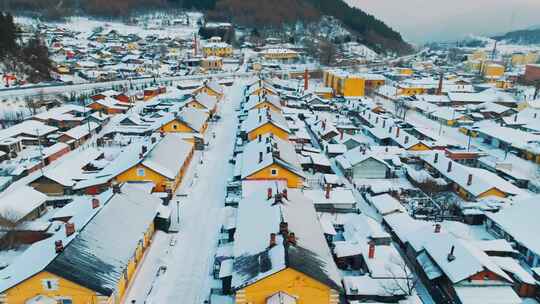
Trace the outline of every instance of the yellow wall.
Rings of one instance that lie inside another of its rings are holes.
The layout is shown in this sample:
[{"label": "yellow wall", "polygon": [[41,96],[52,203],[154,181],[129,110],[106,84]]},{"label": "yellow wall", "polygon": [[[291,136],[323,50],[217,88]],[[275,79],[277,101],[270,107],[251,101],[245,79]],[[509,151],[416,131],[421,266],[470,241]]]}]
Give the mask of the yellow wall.
[{"label": "yellow wall", "polygon": [[491,77],[502,77],[504,74],[505,70],[504,66],[496,65],[486,65],[484,69],[484,76]]},{"label": "yellow wall", "polygon": [[333,289],[293,269],[287,268],[261,280],[243,289],[236,292],[236,304],[266,304],[266,299],[276,293],[281,291],[297,298],[297,304],[333,304],[338,303],[338,295]]},{"label": "yellow wall", "polygon": [[[288,188],[298,188],[302,187],[303,182],[303,178],[280,166],[276,164],[273,164],[251,175],[246,178],[248,180],[286,180]],[[274,169],[278,170],[277,171],[277,175],[273,176],[270,172]]]},{"label": "yellow wall", "polygon": [[164,125],[159,129],[162,131],[168,133],[191,133],[194,131],[199,131],[197,130],[193,130],[185,124],[175,119],[175,120],[172,121]]},{"label": "yellow wall", "polygon": [[199,93],[205,93],[212,96],[218,97],[218,102],[223,96],[223,94],[221,94],[205,86],[203,86],[193,91],[192,95],[196,95]]},{"label": "yellow wall", "polygon": [[410,87],[406,88],[403,88],[399,89],[399,91],[398,95],[410,96],[417,95],[421,95],[426,93],[427,91],[427,89],[418,87]]},{"label": "yellow wall", "polygon": [[251,95],[261,95],[261,96],[266,94],[267,95],[276,95],[275,93],[264,87],[260,88],[258,88],[258,89],[251,93]]},{"label": "yellow wall", "polygon": [[[48,272],[43,271],[26,280],[14,287],[7,290],[4,294],[6,297],[6,302],[9,304],[23,304],[28,300],[38,295],[42,295],[53,298],[58,297],[71,298],[74,304],[98,304],[98,297],[103,298],[91,290],[71,282]],[[47,291],[41,281],[46,279],[51,279],[58,280],[58,290],[52,291]]]},{"label": "yellow wall", "polygon": [[408,149],[410,151],[425,151],[432,150],[429,147],[422,143],[419,143],[413,146]]},{"label": "yellow wall", "polygon": [[248,137],[249,141],[257,139],[259,135],[264,135],[268,133],[271,133],[280,138],[286,140],[288,140],[288,133],[285,131],[277,127],[270,123],[267,123],[255,129],[248,133]]},{"label": "yellow wall", "polygon": [[507,194],[503,192],[496,188],[493,188],[479,195],[478,196],[479,200],[480,198],[484,198],[490,196],[494,196],[498,197],[503,198],[507,197]]},{"label": "yellow wall", "polygon": [[[169,188],[168,185],[171,185],[173,191],[175,191],[179,184],[183,176],[183,172],[179,172],[176,177],[175,180],[171,180],[148,168],[141,164],[139,164],[131,168],[117,176],[115,179],[117,182],[140,181],[150,181],[155,183],[154,191],[159,192],[165,192]],[[140,169],[144,169],[144,176],[138,176],[137,171]],[[187,164],[184,164],[184,167],[187,167]],[[189,160],[186,161],[189,163]]]},{"label": "yellow wall", "polygon": [[274,111],[275,112],[281,113],[281,108],[276,107],[275,105],[265,100],[266,101],[261,102],[254,106],[254,109],[269,109]]},{"label": "yellow wall", "polygon": [[365,80],[361,78],[346,78],[342,80],[341,90],[340,94],[347,97],[358,96],[364,96],[365,94]]},{"label": "yellow wall", "polygon": [[398,71],[400,75],[403,75],[408,76],[413,75],[413,70],[409,68],[398,68]]},{"label": "yellow wall", "polygon": [[203,52],[205,56],[205,57],[214,56],[225,57],[231,57],[233,52],[232,47],[203,47]]}]

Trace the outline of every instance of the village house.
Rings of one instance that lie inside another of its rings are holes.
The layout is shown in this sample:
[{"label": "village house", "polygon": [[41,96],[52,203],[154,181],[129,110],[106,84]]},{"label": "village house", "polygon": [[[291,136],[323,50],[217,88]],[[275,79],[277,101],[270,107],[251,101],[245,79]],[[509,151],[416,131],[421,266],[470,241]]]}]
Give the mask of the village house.
[{"label": "village house", "polygon": [[253,140],[263,135],[272,134],[287,141],[291,133],[291,131],[285,118],[281,113],[268,109],[253,109],[248,112],[246,119],[242,122],[241,131],[248,140]]},{"label": "village house", "polygon": [[[234,259],[231,275],[231,287],[237,301],[261,304],[272,302],[280,303],[325,303],[332,304],[339,303],[339,294],[342,289],[340,276],[334,263],[316,215],[312,202],[295,189],[281,189],[277,187],[255,190],[239,203],[234,248]],[[256,216],[265,213],[264,217]]]},{"label": "village house", "polygon": [[205,81],[202,86],[199,87],[195,89],[192,93],[194,96],[199,94],[200,93],[204,93],[217,97],[218,101],[221,101],[224,95],[224,91],[222,86],[215,80],[211,80],[209,81]]},{"label": "village house", "polygon": [[187,108],[188,107],[192,107],[203,110],[208,111],[211,117],[212,116],[216,113],[218,100],[216,96],[212,95],[203,92],[197,94],[190,97],[186,103]]},{"label": "village house", "polygon": [[245,145],[242,155],[237,156],[237,159],[241,160],[241,178],[245,180],[279,180],[286,181],[289,188],[302,188],[305,177],[302,168],[294,148],[291,143],[271,134],[266,134],[258,137]]},{"label": "village house", "polygon": [[121,303],[146,250],[150,244],[154,233],[154,219],[162,200],[132,186],[124,186],[114,195],[103,196],[79,203],[92,204],[92,209],[83,215],[72,217],[65,223],[57,224],[58,228],[51,237],[33,244],[10,266],[1,270],[0,289],[1,298],[7,303],[55,303],[61,300],[64,303]]}]

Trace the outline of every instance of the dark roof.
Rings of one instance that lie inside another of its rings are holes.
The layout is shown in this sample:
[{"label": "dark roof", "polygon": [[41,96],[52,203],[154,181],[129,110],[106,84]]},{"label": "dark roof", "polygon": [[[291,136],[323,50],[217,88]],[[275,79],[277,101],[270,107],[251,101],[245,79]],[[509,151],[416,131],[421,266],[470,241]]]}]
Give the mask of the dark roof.
[{"label": "dark roof", "polygon": [[104,295],[109,296],[113,293],[140,241],[157,214],[157,209],[161,203],[160,199],[130,185],[123,185],[121,194],[114,195],[77,236],[44,270]]}]

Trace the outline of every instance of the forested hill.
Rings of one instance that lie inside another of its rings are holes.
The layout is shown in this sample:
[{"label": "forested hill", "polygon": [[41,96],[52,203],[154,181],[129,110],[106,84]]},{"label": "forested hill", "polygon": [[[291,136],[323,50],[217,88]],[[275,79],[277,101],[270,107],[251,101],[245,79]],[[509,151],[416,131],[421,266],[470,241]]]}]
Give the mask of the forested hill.
[{"label": "forested hill", "polygon": [[511,43],[526,44],[540,44],[540,28],[535,29],[520,30],[509,32],[503,35],[493,37],[493,39],[500,40],[504,40]]},{"label": "forested hill", "polygon": [[284,24],[289,24],[299,21],[316,21],[323,15],[329,15],[334,17],[357,36],[361,42],[376,50],[390,50],[402,53],[410,51],[410,46],[404,42],[400,34],[388,26],[383,22],[359,9],[351,7],[342,0],[113,0],[3,0],[5,7],[28,9],[34,8],[54,16],[68,15],[77,11],[92,15],[109,16],[127,16],[131,11],[143,8],[160,8],[173,6],[203,10],[211,20],[230,21],[242,25],[261,27],[279,27]]}]

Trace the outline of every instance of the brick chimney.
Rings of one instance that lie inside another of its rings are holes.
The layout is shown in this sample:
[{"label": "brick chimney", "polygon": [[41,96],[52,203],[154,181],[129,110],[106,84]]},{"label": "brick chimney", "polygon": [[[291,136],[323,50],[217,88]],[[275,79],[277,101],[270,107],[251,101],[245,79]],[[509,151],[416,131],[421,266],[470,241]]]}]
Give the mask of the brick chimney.
[{"label": "brick chimney", "polygon": [[400,134],[400,128],[398,127],[396,127],[396,138],[398,138]]},{"label": "brick chimney", "polygon": [[276,233],[270,233],[269,248],[271,248],[275,246],[276,246],[277,243],[276,238]]},{"label": "brick chimney", "polygon": [[309,70],[305,69],[304,74],[304,90],[308,90],[309,86],[309,76],[308,71]]},{"label": "brick chimney", "polygon": [[375,256],[375,243],[374,241],[370,241],[369,244],[368,257],[369,259],[373,259]]},{"label": "brick chimney", "polygon": [[474,174],[470,174],[468,175],[467,184],[468,186],[472,185],[473,175]]},{"label": "brick chimney", "polygon": [[75,233],[75,224],[73,223],[66,223],[65,225],[66,237],[68,237],[74,233]]},{"label": "brick chimney", "polygon": [[272,188],[270,187],[268,188],[267,189],[267,200],[270,200],[272,197]]},{"label": "brick chimney", "polygon": [[330,199],[330,195],[331,189],[330,185],[327,184],[325,187],[325,197],[326,199]]},{"label": "brick chimney", "polygon": [[92,209],[95,209],[99,207],[100,206],[100,202],[99,199],[95,198],[93,198],[91,202],[92,202]]},{"label": "brick chimney", "polygon": [[436,226],[435,227],[434,232],[436,233],[440,233],[441,229],[441,225],[438,223],[434,225]]},{"label": "brick chimney", "polygon": [[447,170],[447,171],[449,174],[452,170],[452,161],[449,160]]},{"label": "brick chimney", "polygon": [[62,240],[56,240],[55,243],[55,251],[57,254],[63,252],[64,248]]}]

